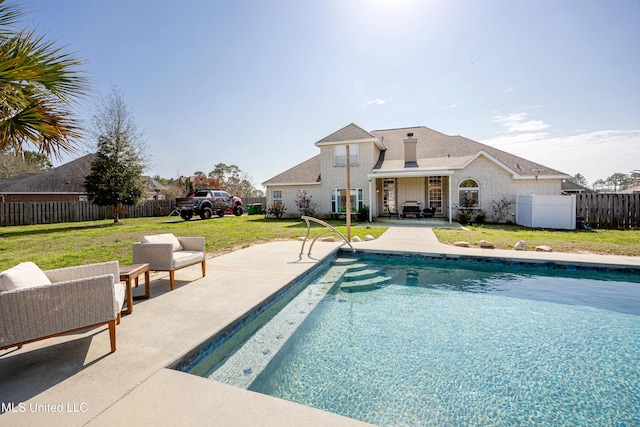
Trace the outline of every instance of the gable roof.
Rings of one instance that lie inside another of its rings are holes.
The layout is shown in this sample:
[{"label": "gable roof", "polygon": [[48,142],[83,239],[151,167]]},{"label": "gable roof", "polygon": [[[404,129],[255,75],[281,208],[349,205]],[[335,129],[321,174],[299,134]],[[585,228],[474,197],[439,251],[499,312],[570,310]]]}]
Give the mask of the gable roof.
[{"label": "gable roof", "polygon": [[315,156],[262,183],[262,185],[281,185],[304,184],[319,184],[321,171],[320,155],[319,154]]},{"label": "gable roof", "polygon": [[21,174],[31,176],[25,176],[24,179],[18,179],[19,176],[10,178],[0,181],[0,191],[7,193],[86,193],[84,182],[86,175],[90,172],[94,154],[88,154],[65,164],[52,168],[45,172],[36,174]]},{"label": "gable roof", "polygon": [[371,133],[382,140],[387,148],[384,161],[378,170],[382,171],[386,169],[395,170],[404,168],[404,141],[408,133],[413,133],[413,137],[417,139],[417,163],[419,168],[430,168],[437,169],[441,168],[458,169],[463,168],[471,161],[479,156],[483,155],[507,170],[516,177],[567,177],[567,174],[476,141],[460,136],[450,136],[425,127],[414,127],[372,131]]},{"label": "gable roof", "polygon": [[[371,131],[367,132],[355,124],[351,123],[315,143],[316,146],[331,145],[342,143],[373,142],[381,149],[379,161],[372,169],[377,173],[405,171],[420,173],[431,170],[435,172],[447,170],[462,169],[478,157],[483,156],[508,172],[515,178],[525,179],[536,178],[570,178],[567,174],[476,141],[460,136],[450,136],[423,126]],[[320,182],[320,155],[317,155],[262,183],[264,185],[316,184]],[[417,140],[417,167],[405,168],[404,140],[410,132]]]},{"label": "gable roof", "polygon": [[[381,145],[381,141],[375,136],[353,123],[352,123],[316,142],[315,145],[330,145],[335,143],[358,142],[366,141],[375,142]],[[382,145],[380,148],[384,148]]]}]

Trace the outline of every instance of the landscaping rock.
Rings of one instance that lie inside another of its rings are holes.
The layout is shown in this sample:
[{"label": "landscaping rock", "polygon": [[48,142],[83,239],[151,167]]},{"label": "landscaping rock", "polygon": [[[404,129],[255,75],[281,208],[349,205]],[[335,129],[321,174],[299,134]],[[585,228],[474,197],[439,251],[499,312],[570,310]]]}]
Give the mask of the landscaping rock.
[{"label": "landscaping rock", "polygon": [[553,251],[551,247],[544,245],[540,245],[542,246],[536,246],[535,249],[536,251],[543,252],[551,252]]},{"label": "landscaping rock", "polygon": [[454,244],[452,245],[459,247],[470,247],[470,244],[468,242],[462,241],[457,241],[459,242],[454,242]]},{"label": "landscaping rock", "polygon": [[372,241],[376,239],[371,235],[369,234],[365,236],[365,241]]},{"label": "landscaping rock", "polygon": [[359,239],[359,236],[355,236],[352,238],[352,242],[360,242],[362,241],[360,237]]},{"label": "landscaping rock", "polygon": [[486,240],[482,240],[478,242],[478,244],[481,248],[488,249],[494,249],[495,247],[494,243]]},{"label": "landscaping rock", "polygon": [[526,242],[522,240],[520,240],[514,245],[514,249],[518,251],[527,251],[528,249]]},{"label": "landscaping rock", "polygon": [[335,238],[333,237],[326,237],[321,240],[324,242],[335,242]]}]

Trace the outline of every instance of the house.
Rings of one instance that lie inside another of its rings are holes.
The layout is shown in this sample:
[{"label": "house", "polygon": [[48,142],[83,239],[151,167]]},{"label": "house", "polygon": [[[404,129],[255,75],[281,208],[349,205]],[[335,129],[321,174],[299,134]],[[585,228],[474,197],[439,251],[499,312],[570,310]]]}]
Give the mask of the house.
[{"label": "house", "polygon": [[620,194],[639,194],[640,192],[640,186],[636,186],[634,187],[628,188],[624,190],[621,190],[616,193]]},{"label": "house", "polygon": [[[90,172],[94,154],[89,154],[41,173],[26,173],[0,180],[0,202],[41,202],[64,201],[88,201],[88,196],[85,186],[85,178]],[[143,176],[147,192],[147,200],[160,200],[164,198],[163,193],[165,186],[149,177]]]},{"label": "house", "polygon": [[90,171],[93,155],[89,154],[62,165],[37,174],[24,174],[0,180],[0,202],[38,202],[61,201],[87,201],[87,194],[84,184],[85,178]]},{"label": "house", "polygon": [[299,216],[296,200],[301,195],[307,195],[316,205],[315,216],[326,217],[345,212],[347,189],[347,171],[349,171],[351,210],[357,212],[369,206],[370,220],[393,213],[402,213],[406,205],[432,209],[435,216],[452,220],[459,209],[484,210],[490,219],[497,209],[509,208],[509,215],[500,214],[501,221],[512,221],[515,210],[515,197],[519,194],[535,194],[560,195],[562,181],[571,177],[567,174],[461,136],[450,136],[422,126],[394,129],[367,131],[352,123],[314,143],[321,150],[319,154],[264,182],[267,192],[267,206],[282,202],[287,209],[286,216]]},{"label": "house", "polygon": [[595,191],[586,187],[569,180],[563,180],[561,186],[562,194],[568,194],[566,195],[575,194],[579,194],[596,193]]}]

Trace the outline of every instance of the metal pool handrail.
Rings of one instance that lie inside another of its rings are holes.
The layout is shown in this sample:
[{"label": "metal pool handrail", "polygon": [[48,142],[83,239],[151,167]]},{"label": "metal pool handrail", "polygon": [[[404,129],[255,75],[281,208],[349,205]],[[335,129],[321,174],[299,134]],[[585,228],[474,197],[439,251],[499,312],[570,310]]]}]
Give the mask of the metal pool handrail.
[{"label": "metal pool handrail", "polygon": [[309,248],[308,256],[309,254],[310,256],[313,245],[319,237],[325,234],[333,232],[337,233],[351,248],[354,253],[355,249],[346,237],[331,225],[323,221],[316,218],[302,215],[301,218],[306,222],[307,228],[307,232],[302,244],[300,254],[303,254],[305,245],[310,233],[310,220],[324,226],[330,228],[330,230],[323,231],[314,238]]}]

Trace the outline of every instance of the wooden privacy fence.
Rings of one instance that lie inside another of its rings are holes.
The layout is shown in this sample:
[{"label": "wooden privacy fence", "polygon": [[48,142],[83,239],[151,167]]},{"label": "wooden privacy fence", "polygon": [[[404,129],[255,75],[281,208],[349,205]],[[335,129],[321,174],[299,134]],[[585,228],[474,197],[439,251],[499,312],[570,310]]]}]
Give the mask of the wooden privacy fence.
[{"label": "wooden privacy fence", "polygon": [[[72,222],[113,219],[113,207],[101,207],[89,202],[71,201],[58,201],[56,202],[18,202],[0,203],[0,226],[45,224],[67,222]],[[174,200],[150,200],[134,206],[120,206],[120,218],[167,216],[173,210]]]},{"label": "wooden privacy fence", "polygon": [[[101,220],[113,218],[113,207],[101,207],[89,202],[68,201],[58,202],[8,202],[0,203],[0,226],[41,224]],[[640,228],[640,193],[630,194],[594,194],[576,194],[576,216],[584,218],[585,224],[595,228]],[[174,208],[174,200],[150,200],[134,206],[124,206],[120,208],[121,218],[168,216]],[[245,207],[249,203],[266,203],[266,198],[247,199],[243,200]]]},{"label": "wooden privacy fence", "polygon": [[590,194],[576,194],[576,216],[584,218],[586,224],[594,228],[622,228],[627,229],[640,227],[640,193],[628,194],[604,193],[594,193]]}]

